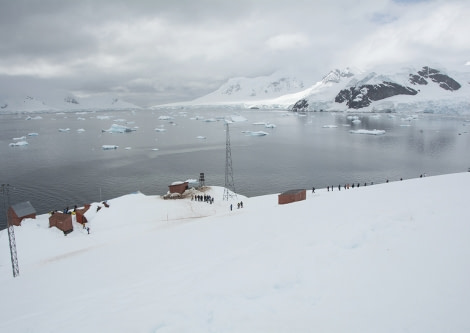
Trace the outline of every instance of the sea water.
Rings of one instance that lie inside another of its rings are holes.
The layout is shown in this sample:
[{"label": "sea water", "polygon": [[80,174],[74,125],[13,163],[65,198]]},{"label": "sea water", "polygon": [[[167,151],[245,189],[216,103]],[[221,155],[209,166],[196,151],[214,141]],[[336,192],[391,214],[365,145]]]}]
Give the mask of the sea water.
[{"label": "sea water", "polygon": [[[154,110],[0,115],[0,183],[10,184],[9,203],[5,199],[0,212],[0,223],[5,224],[4,206],[29,200],[38,213],[109,199],[137,191],[150,195],[164,195],[172,182],[198,178],[204,172],[206,185],[224,186],[227,142],[225,119],[237,120],[229,125],[229,136],[234,184],[237,192],[248,197],[281,192],[296,188],[321,188],[356,183],[368,185],[416,177],[468,171],[470,166],[470,117],[426,114],[413,115],[397,114],[363,114],[315,112],[303,114],[281,111],[210,109],[184,110]],[[113,124],[125,126],[133,130],[126,133],[110,133],[101,131],[110,129]],[[353,134],[358,130],[385,130],[384,135]],[[24,137],[28,144],[23,146],[9,146]],[[267,132],[263,137],[250,134],[260,131]],[[106,145],[119,147],[109,150],[101,149]]]}]

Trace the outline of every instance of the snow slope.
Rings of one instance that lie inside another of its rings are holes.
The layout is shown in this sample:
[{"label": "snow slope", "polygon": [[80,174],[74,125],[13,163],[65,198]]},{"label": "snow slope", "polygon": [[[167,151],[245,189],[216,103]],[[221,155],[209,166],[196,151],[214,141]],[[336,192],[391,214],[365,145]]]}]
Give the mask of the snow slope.
[{"label": "snow slope", "polygon": [[12,278],[6,229],[0,232],[0,332],[467,332],[470,324],[467,312],[470,307],[470,262],[470,214],[467,197],[470,186],[470,172],[414,179],[333,192],[322,189],[307,192],[307,201],[278,206],[276,195],[247,198],[240,196],[231,204],[243,200],[244,208],[230,211],[228,202],[222,200],[223,188],[212,187],[208,193],[215,197],[214,205],[189,199],[168,200],[136,193],[109,200],[109,207],[96,212],[96,203],[89,211],[91,234],[78,227],[66,237],[55,228],[47,229],[47,215],[24,221],[22,227],[15,227],[20,276]]}]

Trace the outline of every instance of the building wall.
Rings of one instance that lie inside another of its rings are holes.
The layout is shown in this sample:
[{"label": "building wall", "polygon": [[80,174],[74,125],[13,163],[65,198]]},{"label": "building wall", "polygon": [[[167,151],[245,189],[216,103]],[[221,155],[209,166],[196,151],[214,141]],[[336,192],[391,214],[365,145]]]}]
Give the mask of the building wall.
[{"label": "building wall", "polygon": [[303,190],[299,190],[295,192],[291,191],[286,192],[279,195],[278,198],[278,204],[285,204],[303,200],[307,199],[306,198],[306,191],[304,188]]},{"label": "building wall", "polygon": [[184,183],[173,185],[169,185],[169,192],[172,193],[176,193],[183,194],[186,189],[188,189],[188,182],[184,182]]},{"label": "building wall", "polygon": [[65,214],[58,212],[56,212],[49,217],[49,227],[55,227],[59,229],[65,233],[65,234],[70,232],[73,231],[72,218],[71,214]]},{"label": "building wall", "polygon": [[10,207],[8,210],[9,220],[10,225],[20,226],[21,225],[21,221],[26,218],[36,218],[36,213],[33,213],[25,216],[19,217],[16,214],[14,210]]}]

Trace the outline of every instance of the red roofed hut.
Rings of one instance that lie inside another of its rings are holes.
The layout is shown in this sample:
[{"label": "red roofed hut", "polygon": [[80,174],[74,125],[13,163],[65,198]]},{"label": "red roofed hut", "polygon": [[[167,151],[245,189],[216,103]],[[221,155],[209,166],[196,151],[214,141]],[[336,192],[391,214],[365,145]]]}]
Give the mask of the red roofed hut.
[{"label": "red roofed hut", "polygon": [[90,204],[86,204],[83,209],[76,209],[75,211],[76,217],[76,221],[79,223],[84,224],[88,222],[85,216],[84,215],[88,210],[90,208]]},{"label": "red roofed hut", "polygon": [[307,199],[306,198],[306,189],[293,189],[295,190],[290,190],[279,194],[278,199],[278,204],[285,204],[303,200]]},{"label": "red roofed hut", "polygon": [[170,185],[169,186],[169,192],[172,193],[176,193],[183,194],[188,188],[188,182],[184,182],[178,181],[179,182],[175,182]]},{"label": "red roofed hut", "polygon": [[65,235],[73,231],[72,219],[72,215],[70,214],[65,214],[61,212],[54,212],[49,218],[49,227],[55,227],[59,229],[64,232]]},{"label": "red roofed hut", "polygon": [[25,201],[27,202],[23,202],[10,206],[8,210],[9,224],[18,226],[20,225],[22,220],[26,218],[36,218],[36,212],[35,210],[29,201]]}]

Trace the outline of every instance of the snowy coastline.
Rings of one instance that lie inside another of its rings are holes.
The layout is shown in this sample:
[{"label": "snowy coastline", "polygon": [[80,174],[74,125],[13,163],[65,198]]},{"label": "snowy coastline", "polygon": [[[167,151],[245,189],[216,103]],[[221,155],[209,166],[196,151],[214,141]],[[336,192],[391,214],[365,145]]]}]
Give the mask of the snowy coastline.
[{"label": "snowy coastline", "polygon": [[[239,195],[230,202],[222,201],[223,188],[211,187],[206,193],[215,198],[214,204],[192,201],[190,197],[179,200],[164,200],[159,196],[147,196],[137,192],[107,201],[109,206],[96,211],[98,203],[92,204],[89,215],[90,236],[76,225],[74,231],[66,237],[57,229],[48,227],[48,214],[24,221],[21,227],[15,227],[20,276],[12,278],[6,229],[0,233],[1,253],[0,275],[3,307],[0,330],[7,332],[49,331],[56,332],[111,331],[115,332],[254,331],[258,332],[355,331],[392,332],[400,331],[419,332],[465,331],[470,324],[466,311],[470,305],[470,289],[468,285],[470,246],[470,213],[466,202],[470,185],[470,172],[414,179],[332,192],[325,189],[307,190],[306,201],[278,206],[276,194],[250,198]],[[230,210],[228,205],[243,201],[245,208]]]}]

